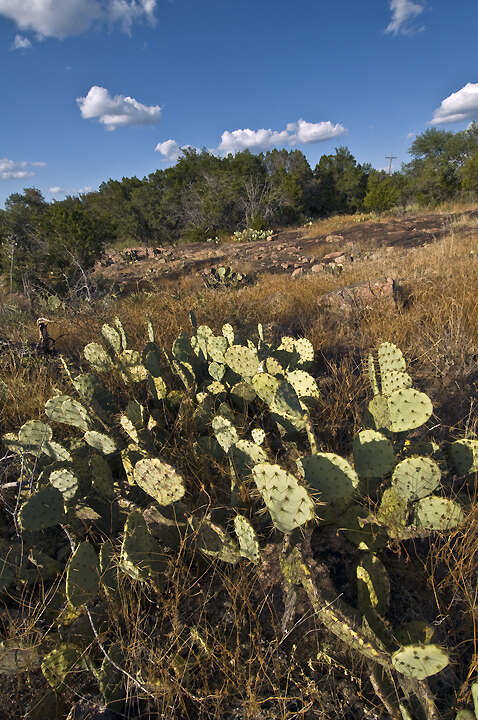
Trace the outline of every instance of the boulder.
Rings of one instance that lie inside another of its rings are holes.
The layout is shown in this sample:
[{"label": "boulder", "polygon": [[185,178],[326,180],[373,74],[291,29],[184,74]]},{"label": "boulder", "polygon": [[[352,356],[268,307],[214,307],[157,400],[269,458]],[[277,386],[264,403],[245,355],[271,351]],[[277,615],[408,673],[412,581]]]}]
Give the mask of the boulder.
[{"label": "boulder", "polygon": [[327,293],[318,299],[317,304],[320,312],[326,319],[334,324],[343,321],[349,321],[361,315],[362,312],[378,304],[386,304],[392,308],[395,306],[396,286],[392,278],[381,279],[346,287]]}]

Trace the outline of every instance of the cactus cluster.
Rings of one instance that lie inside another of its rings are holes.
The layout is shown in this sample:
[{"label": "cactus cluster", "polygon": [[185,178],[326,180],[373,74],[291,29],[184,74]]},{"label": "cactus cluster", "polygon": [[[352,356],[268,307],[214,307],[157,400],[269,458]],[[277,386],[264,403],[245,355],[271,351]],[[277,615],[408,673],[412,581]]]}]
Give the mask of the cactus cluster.
[{"label": "cactus cluster", "polygon": [[[122,582],[136,582],[160,591],[166,580],[170,555],[180,550],[225,563],[260,563],[263,545],[272,538],[282,543],[282,572],[286,583],[303,587],[318,618],[342,643],[394,678],[411,679],[418,695],[426,693],[425,680],[449,664],[449,653],[427,635],[392,628],[387,618],[391,591],[386,562],[380,552],[390,540],[405,540],[455,528],[465,517],[461,504],[443,494],[442,475],[450,470],[432,443],[406,443],[405,434],[425,424],[433,413],[430,399],[414,388],[401,351],[387,342],[368,358],[367,369],[373,393],[363,427],[355,436],[351,458],[320,450],[312,419],[320,397],[316,379],[311,373],[315,352],[309,340],[284,337],[277,343],[266,343],[261,325],[244,343],[228,323],[217,333],[191,315],[192,335],[182,332],[168,352],[156,345],[152,324],[148,323],[148,341],[142,353],[128,349],[125,332],[119,320],[102,328],[103,344],[89,343],[83,356],[95,372],[74,376],[64,364],[72,384],[72,395],[55,395],[44,406],[49,423],[34,419],[4,438],[4,444],[27,462],[32,482],[22,487],[18,513],[19,528],[33,538],[64,533],[73,552],[62,550],[61,562],[44,557],[38,566],[45,568],[44,577],[57,577],[66,566],[64,591],[69,610],[81,613],[87,607],[105,601],[117,602]],[[334,602],[315,581],[299,538],[311,528],[329,526],[356,545],[357,608]],[[164,455],[164,449],[184,428],[195,436],[194,451],[200,468],[209,468],[201,478],[209,504],[199,503],[188,481],[187,468],[175,469]],[[25,567],[19,548],[0,539],[0,593],[18,582],[33,582],[40,571]],[[43,657],[42,670],[50,685],[58,686],[78,661],[78,648],[63,643]],[[453,472],[464,476],[477,470],[477,440],[459,440],[451,443],[446,454]],[[123,679],[105,666],[95,672],[104,698],[112,709],[123,707]],[[122,408],[101,383],[101,374],[113,372],[124,385],[127,401]],[[210,502],[217,477],[229,477],[218,509]],[[66,426],[72,430],[61,444],[53,436]],[[170,373],[176,386],[169,388],[163,376]],[[122,664],[120,650],[112,644],[111,652]],[[370,497],[369,511],[364,508],[363,495]]]},{"label": "cactus cluster", "polygon": [[208,272],[203,273],[204,283],[207,288],[232,288],[247,285],[250,281],[250,279],[246,273],[237,272],[232,270],[231,266],[220,266],[216,267],[212,267]]}]

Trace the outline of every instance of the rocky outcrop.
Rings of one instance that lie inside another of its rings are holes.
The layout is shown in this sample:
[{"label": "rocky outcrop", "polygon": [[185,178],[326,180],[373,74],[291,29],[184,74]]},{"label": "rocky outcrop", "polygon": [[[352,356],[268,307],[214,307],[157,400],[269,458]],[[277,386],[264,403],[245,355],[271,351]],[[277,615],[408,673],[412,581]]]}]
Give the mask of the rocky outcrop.
[{"label": "rocky outcrop", "polygon": [[396,286],[392,278],[381,279],[342,288],[328,293],[320,297],[317,302],[320,313],[326,320],[334,324],[341,321],[349,322],[359,317],[366,310],[379,304],[388,305],[392,308],[395,306]]}]

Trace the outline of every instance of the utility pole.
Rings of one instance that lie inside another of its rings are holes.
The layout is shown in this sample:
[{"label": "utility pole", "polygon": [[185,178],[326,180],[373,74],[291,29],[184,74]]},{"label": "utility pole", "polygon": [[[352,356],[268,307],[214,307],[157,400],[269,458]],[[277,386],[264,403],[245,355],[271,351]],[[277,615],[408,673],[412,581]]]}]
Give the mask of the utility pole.
[{"label": "utility pole", "polygon": [[393,159],[397,159],[397,156],[396,156],[390,155],[392,156],[385,156],[385,159],[389,159],[390,161],[389,165],[389,169],[388,174],[391,175],[392,163]]}]

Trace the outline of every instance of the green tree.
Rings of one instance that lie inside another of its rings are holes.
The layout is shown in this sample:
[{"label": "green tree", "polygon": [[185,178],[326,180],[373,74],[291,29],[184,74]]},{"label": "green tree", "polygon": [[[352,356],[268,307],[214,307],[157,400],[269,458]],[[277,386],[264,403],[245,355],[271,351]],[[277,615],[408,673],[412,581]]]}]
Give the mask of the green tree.
[{"label": "green tree", "polygon": [[368,177],[367,188],[367,192],[364,199],[364,207],[367,211],[384,212],[390,209],[398,204],[400,199],[399,172],[389,176],[383,172],[371,171]]},{"label": "green tree", "polygon": [[464,191],[474,193],[478,195],[478,150],[476,150],[474,154],[467,160],[463,167],[462,174],[462,183]]},{"label": "green tree", "polygon": [[316,206],[320,215],[329,215],[335,213],[353,213],[362,208],[367,186],[367,178],[372,166],[359,164],[347,147],[342,146],[335,149],[335,155],[323,155],[313,172],[318,184]]}]

